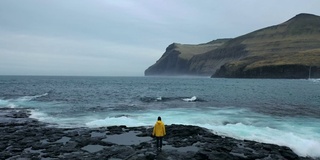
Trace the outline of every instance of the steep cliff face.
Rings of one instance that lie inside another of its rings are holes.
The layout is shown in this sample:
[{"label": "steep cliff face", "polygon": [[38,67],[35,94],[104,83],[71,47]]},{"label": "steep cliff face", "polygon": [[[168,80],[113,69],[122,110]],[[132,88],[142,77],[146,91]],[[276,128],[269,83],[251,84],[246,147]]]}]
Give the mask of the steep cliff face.
[{"label": "steep cliff face", "polygon": [[145,75],[168,75],[187,74],[187,64],[188,60],[186,59],[181,58],[181,56],[178,56],[182,53],[177,49],[179,44],[177,44],[173,43],[167,47],[166,51],[163,55],[155,64],[150,67],[145,71]]},{"label": "steep cliff face", "polygon": [[214,76],[216,77],[231,78],[284,78],[288,79],[315,78],[319,78],[320,76],[320,67],[314,66],[310,66],[294,64],[288,64],[286,65],[275,65],[263,66],[255,68],[248,70],[244,70],[244,68],[236,68],[232,69],[230,68],[226,68],[224,64]]},{"label": "steep cliff face", "polygon": [[240,59],[245,56],[247,55],[247,51],[245,50],[245,46],[241,44],[233,45],[229,45],[232,40],[231,41],[225,42],[223,46],[220,47],[202,54],[196,55],[190,60],[189,67],[191,72],[196,74],[197,75],[211,75],[215,73],[221,66],[228,62]]},{"label": "steep cliff face", "polygon": [[[165,52],[162,56],[155,64],[151,66],[145,71],[145,75],[149,76],[152,75],[200,75],[198,74],[203,72],[200,70],[196,70],[200,72],[196,72],[194,68],[198,66],[191,63],[193,62],[192,58],[196,56],[216,49],[224,44],[229,39],[220,39],[203,44],[193,45],[173,43],[167,47]],[[214,72],[209,72],[211,73],[206,73],[207,76],[212,74]]]},{"label": "steep cliff face", "polygon": [[[307,78],[310,74],[312,78],[320,78],[320,17],[309,14],[299,14],[284,23],[258,30],[236,38],[230,39],[222,39],[213,41],[205,44],[195,45],[191,45],[171,44],[159,60],[145,71],[145,75],[200,75],[216,77],[249,78]],[[309,73],[311,67],[311,72]]]}]

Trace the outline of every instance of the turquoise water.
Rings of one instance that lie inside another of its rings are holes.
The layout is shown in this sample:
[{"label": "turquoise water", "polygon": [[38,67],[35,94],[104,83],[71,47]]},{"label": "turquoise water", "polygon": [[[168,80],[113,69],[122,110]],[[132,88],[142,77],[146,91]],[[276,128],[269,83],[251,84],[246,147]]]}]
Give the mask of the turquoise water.
[{"label": "turquoise water", "polygon": [[139,126],[152,126],[155,122],[157,117],[161,116],[165,124],[181,124],[201,126],[210,129],[215,133],[240,139],[245,139],[288,146],[295,152],[302,156],[320,157],[320,80],[254,79],[219,79],[188,77],[181,77],[177,78],[171,77],[54,77],[0,76],[0,107],[21,108],[31,108],[33,117],[52,124],[58,127],[95,127],[116,125]]}]

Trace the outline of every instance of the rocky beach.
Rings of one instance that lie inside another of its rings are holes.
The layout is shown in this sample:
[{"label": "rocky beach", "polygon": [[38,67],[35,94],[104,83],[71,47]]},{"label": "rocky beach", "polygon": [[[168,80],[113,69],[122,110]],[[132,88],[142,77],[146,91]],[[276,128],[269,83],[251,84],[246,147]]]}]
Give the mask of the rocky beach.
[{"label": "rocky beach", "polygon": [[197,126],[175,125],[166,126],[167,134],[164,140],[164,145],[162,151],[157,151],[154,145],[154,140],[151,136],[152,131],[152,127],[136,127],[114,126],[95,128],[59,128],[52,124],[43,123],[35,119],[29,118],[31,112],[27,109],[19,109],[1,108],[0,117],[0,159],[6,159],[10,160],[17,159],[114,159],[126,159],[130,160],[143,159],[171,159],[175,160],[180,159],[239,159],[313,159],[306,157],[299,157],[288,147],[243,140],[239,140],[214,134],[208,130]]}]

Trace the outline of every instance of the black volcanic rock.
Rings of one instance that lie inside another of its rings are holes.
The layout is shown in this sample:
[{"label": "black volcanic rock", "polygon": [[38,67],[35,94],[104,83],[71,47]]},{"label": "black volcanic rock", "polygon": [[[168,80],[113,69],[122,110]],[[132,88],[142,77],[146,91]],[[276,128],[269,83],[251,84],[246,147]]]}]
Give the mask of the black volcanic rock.
[{"label": "black volcanic rock", "polygon": [[155,140],[150,137],[152,131],[152,127],[134,127],[118,126],[94,128],[58,128],[50,127],[46,124],[37,121],[24,116],[19,116],[12,119],[11,115],[25,113],[24,115],[28,115],[28,111],[23,109],[1,109],[0,120],[0,159],[112,159],[125,159],[129,160],[152,159],[173,159],[177,160],[182,159],[193,159],[197,160],[210,159],[304,159],[313,159],[309,158],[300,157],[287,147],[244,140],[237,140],[232,138],[219,136],[214,134],[208,130],[197,126],[175,125],[166,126],[167,134],[164,138],[164,145],[162,151],[157,151],[155,147]]}]

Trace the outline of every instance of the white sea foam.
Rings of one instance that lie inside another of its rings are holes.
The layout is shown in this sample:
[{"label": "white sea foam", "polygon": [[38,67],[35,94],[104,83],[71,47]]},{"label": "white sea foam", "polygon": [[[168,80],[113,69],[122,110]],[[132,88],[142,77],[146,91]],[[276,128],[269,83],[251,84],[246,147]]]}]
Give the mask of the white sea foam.
[{"label": "white sea foam", "polygon": [[[244,139],[290,147],[294,152],[301,156],[320,157],[320,133],[318,128],[319,120],[308,120],[308,123],[299,121],[296,119],[290,118],[276,119],[274,117],[257,114],[244,109],[231,108],[221,109],[211,108],[201,109],[197,108],[191,109],[173,108],[175,109],[155,110],[151,110],[147,112],[121,113],[127,115],[118,117],[114,116],[111,116],[104,119],[99,119],[91,120],[85,124],[90,127],[96,127],[117,125],[136,126],[153,126],[158,116],[162,116],[164,123],[168,125],[173,124],[195,125],[207,128],[220,135],[228,136],[240,139]],[[315,121],[312,123],[309,121]]]},{"label": "white sea foam", "polygon": [[31,112],[30,118],[34,118],[39,120],[40,121],[48,123],[51,125],[56,125],[62,128],[68,128],[79,127],[83,127],[85,122],[88,121],[86,118],[80,117],[75,117],[63,118],[51,116],[45,113],[35,109],[32,109]]},{"label": "white sea foam", "polygon": [[31,113],[30,118],[39,119],[37,120],[49,123],[55,123],[60,124],[58,123],[62,124],[67,122],[64,120],[60,121],[62,120],[56,118],[56,117],[49,116],[49,115],[45,113],[35,109],[33,109],[29,112]]},{"label": "white sea foam", "polygon": [[133,118],[128,117],[124,116],[120,116],[122,117],[108,117],[104,119],[96,120],[86,123],[87,126],[92,127],[113,126],[111,125],[125,125],[129,127],[140,126],[146,126],[147,124],[148,123],[144,123]]},{"label": "white sea foam", "polygon": [[190,98],[184,98],[183,101],[189,102],[193,102],[197,100],[197,98],[198,97],[194,96]]},{"label": "white sea foam", "polygon": [[38,98],[43,97],[48,95],[48,93],[44,93],[44,94],[32,96],[25,96],[14,99],[0,99],[0,107],[12,108],[23,107],[35,107],[36,104],[31,102],[31,100]]},{"label": "white sea foam", "polygon": [[308,79],[311,81],[316,83],[320,83],[320,79]]},{"label": "white sea foam", "polygon": [[43,93],[45,94],[30,96],[24,96],[17,99],[16,101],[30,101],[37,98],[43,97],[48,95],[48,93]]},{"label": "white sea foam", "polygon": [[13,103],[7,103],[9,104],[5,106],[11,108],[16,108],[17,106]]},{"label": "white sea foam", "polygon": [[6,100],[0,99],[0,107],[3,107],[7,106],[8,102],[8,100]]},{"label": "white sea foam", "polygon": [[258,114],[245,109],[241,109],[233,107],[227,108],[190,108],[186,109],[180,108],[173,108],[169,109],[128,112],[124,113],[123,111],[102,114],[106,114],[106,118],[101,118],[101,115],[87,115],[82,117],[60,118],[51,117],[46,114],[37,111],[33,111],[31,117],[50,123],[58,123],[62,127],[82,126],[93,127],[98,127],[118,125],[125,125],[129,127],[140,126],[153,126],[158,116],[161,116],[166,125],[174,124],[195,125],[207,128],[217,134],[232,137],[239,139],[244,139],[290,147],[297,154],[304,157],[308,156],[316,158],[320,156],[320,134],[318,124],[320,123],[318,119],[307,119],[274,117]]},{"label": "white sea foam", "polygon": [[260,142],[275,144],[282,146],[287,146],[291,148],[294,152],[301,156],[305,156],[318,157],[320,156],[320,140],[315,134],[317,133],[304,133],[307,134],[312,134],[314,135],[313,139],[298,133],[289,132],[285,130],[276,129],[268,127],[261,127],[250,125],[245,125],[241,123],[237,123],[235,124],[228,124],[224,126],[216,126],[205,124],[207,125],[199,125],[211,129],[219,134],[232,137],[239,139],[243,139],[252,140]]},{"label": "white sea foam", "polygon": [[[305,156],[320,157],[320,118],[296,117],[300,114],[288,114],[288,117],[281,117],[264,115],[255,113],[242,107],[262,104],[266,107],[273,105],[278,105],[285,111],[287,105],[293,105],[302,106],[301,109],[305,106],[318,107],[316,92],[317,90],[314,86],[318,87],[320,83],[319,79],[298,81],[292,80],[288,81],[280,80],[275,81],[267,80],[252,81],[248,80],[218,79],[216,80],[198,79],[204,82],[196,90],[191,87],[178,86],[187,90],[175,89],[176,85],[181,83],[178,81],[170,79],[161,79],[158,84],[170,84],[168,85],[161,85],[152,89],[140,90],[142,86],[136,85],[130,93],[123,89],[126,84],[126,82],[118,87],[104,88],[102,89],[108,89],[107,94],[101,94],[103,100],[98,100],[99,97],[93,99],[88,97],[99,96],[100,93],[105,93],[99,90],[94,94],[73,94],[69,89],[62,85],[56,85],[58,93],[67,93],[57,95],[58,101],[46,99],[51,102],[37,101],[40,97],[47,96],[49,93],[25,96],[19,98],[9,99],[0,98],[0,107],[18,107],[33,108],[31,117],[36,118],[42,121],[59,124],[59,127],[69,127],[86,126],[90,127],[120,125],[133,126],[153,126],[158,116],[161,116],[166,125],[174,124],[195,125],[204,127],[210,129],[215,133],[241,139],[245,139],[288,146],[301,156]],[[179,95],[184,95],[187,93],[192,93],[208,100],[208,103],[183,103],[183,98],[187,101],[197,100],[197,97],[179,98]],[[139,102],[131,101],[131,98],[144,91],[146,95],[152,95],[152,97],[142,97]],[[96,106],[97,112],[90,111],[87,107],[101,104],[101,108]],[[74,101],[64,101],[64,96],[68,100],[70,96],[80,103],[73,103]],[[155,95],[163,96],[160,103],[153,103],[153,101],[160,100]],[[235,107],[222,107],[229,104],[232,105],[241,105],[239,108]],[[190,85],[196,85],[200,82],[192,79]],[[215,85],[215,90],[207,89],[208,85]],[[118,94],[109,95],[109,88],[111,93],[116,90]],[[319,111],[308,108],[307,112]],[[132,84],[132,79],[128,79],[127,84]],[[207,107],[206,106],[219,106],[224,108]],[[36,89],[39,91],[37,87],[32,87],[32,91]],[[122,99],[120,95],[129,96]],[[280,92],[274,93],[275,88]],[[270,111],[269,108],[263,111]],[[145,87],[145,83],[140,83]],[[132,106],[127,104],[132,102]],[[124,111],[127,107],[129,111]],[[74,81],[76,85],[79,82]],[[165,97],[169,95],[174,97]],[[120,108],[116,108],[119,104]],[[110,107],[110,109],[103,107]]]},{"label": "white sea foam", "polygon": [[11,100],[4,100],[0,99],[0,107],[12,108],[16,108],[17,107],[17,103],[16,105],[15,103],[10,101]]}]

